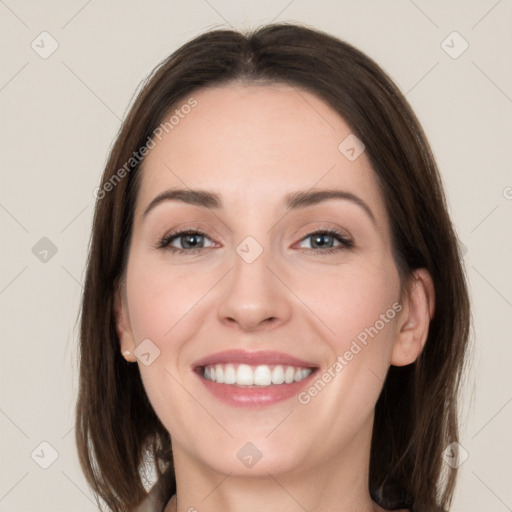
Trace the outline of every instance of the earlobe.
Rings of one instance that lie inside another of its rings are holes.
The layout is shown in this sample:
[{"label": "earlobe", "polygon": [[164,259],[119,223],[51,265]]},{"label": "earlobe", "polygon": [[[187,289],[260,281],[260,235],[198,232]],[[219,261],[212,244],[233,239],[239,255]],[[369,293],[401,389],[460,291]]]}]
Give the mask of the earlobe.
[{"label": "earlobe", "polygon": [[127,361],[135,363],[136,359],[133,354],[135,347],[135,345],[130,323],[126,302],[123,298],[121,289],[120,289],[115,293],[114,302],[114,310],[116,330],[120,345],[120,350]]},{"label": "earlobe", "polygon": [[426,269],[418,269],[412,274],[410,283],[406,290],[404,300],[404,307],[398,320],[399,322],[398,329],[391,356],[391,364],[397,366],[404,366],[412,363],[418,358],[422,351],[428,336],[430,321],[434,314],[435,308],[435,292],[432,278]]}]

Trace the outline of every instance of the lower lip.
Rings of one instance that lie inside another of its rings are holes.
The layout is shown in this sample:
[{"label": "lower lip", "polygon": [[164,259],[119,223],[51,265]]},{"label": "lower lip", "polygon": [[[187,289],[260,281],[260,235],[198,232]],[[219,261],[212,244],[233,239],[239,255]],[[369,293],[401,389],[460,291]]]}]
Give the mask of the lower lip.
[{"label": "lower lip", "polygon": [[310,375],[301,381],[288,384],[273,385],[260,387],[241,387],[234,385],[222,384],[208,380],[197,374],[205,387],[218,399],[223,402],[233,406],[244,407],[260,407],[274,404],[291,398],[297,395],[309,383],[316,371],[314,369]]}]

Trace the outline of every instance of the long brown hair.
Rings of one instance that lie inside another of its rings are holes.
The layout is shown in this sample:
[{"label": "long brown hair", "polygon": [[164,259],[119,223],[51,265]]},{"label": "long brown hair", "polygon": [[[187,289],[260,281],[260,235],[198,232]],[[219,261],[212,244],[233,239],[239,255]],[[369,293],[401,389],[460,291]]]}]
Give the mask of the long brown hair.
[{"label": "long brown hair", "polygon": [[369,490],[374,500],[386,509],[412,505],[421,512],[447,508],[452,500],[457,470],[443,467],[442,452],[449,444],[458,440],[458,392],[465,365],[470,321],[468,293],[456,237],[447,210],[440,177],[423,130],[403,95],[377,64],[352,46],[320,31],[296,24],[278,23],[244,33],[230,30],[212,30],[191,40],[156,67],[144,85],[122,125],[109,156],[98,193],[81,312],[79,393],[76,409],[76,440],[80,462],[92,491],[115,512],[130,512],[147,496],[142,473],[146,463],[152,464],[158,476],[166,472],[168,498],[176,490],[170,436],[150,405],[136,364],[128,365],[120,353],[114,315],[114,297],[124,273],[132,226],[134,204],[140,179],[140,161],[132,155],[147,144],[170,109],[187,100],[200,88],[236,81],[247,83],[286,83],[315,93],[341,115],[365,146],[383,193],[391,224],[394,256],[403,279],[419,268],[426,268],[434,280],[436,309],[423,352],[415,363],[402,367],[391,366],[376,406],[371,452]]}]

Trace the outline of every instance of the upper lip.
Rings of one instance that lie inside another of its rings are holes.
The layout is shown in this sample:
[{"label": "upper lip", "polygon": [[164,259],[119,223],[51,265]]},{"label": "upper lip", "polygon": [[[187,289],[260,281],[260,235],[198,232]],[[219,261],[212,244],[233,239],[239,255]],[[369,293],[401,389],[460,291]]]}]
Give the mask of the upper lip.
[{"label": "upper lip", "polygon": [[271,351],[252,351],[252,352],[240,350],[227,350],[209,355],[194,362],[192,366],[195,369],[196,368],[218,364],[245,364],[254,366],[261,365],[285,365],[306,368],[317,368],[314,363],[281,352]]}]

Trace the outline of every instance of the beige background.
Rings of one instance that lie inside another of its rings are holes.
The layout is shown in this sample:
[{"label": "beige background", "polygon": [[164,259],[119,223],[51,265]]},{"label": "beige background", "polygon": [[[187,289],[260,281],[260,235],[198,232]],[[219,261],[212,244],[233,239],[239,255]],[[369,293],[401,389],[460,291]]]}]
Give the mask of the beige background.
[{"label": "beige background", "polygon": [[[512,317],[511,237],[512,187],[510,148],[512,141],[512,4],[510,0],[451,1],[401,0],[388,1],[280,0],[269,1],[193,0],[189,2],[80,0],[62,1],[0,0],[2,59],[0,75],[1,139],[0,223],[2,231],[0,286],[1,329],[0,388],[0,511],[66,511],[89,512],[96,510],[77,462],[74,444],[73,416],[77,377],[75,326],[91,224],[94,194],[111,144],[139,83],[157,63],[186,41],[206,29],[223,26],[245,28],[273,21],[299,21],[323,29],[361,48],[385,68],[403,90],[425,127],[444,178],[452,216],[466,253],[465,258],[474,309],[474,363],[466,384],[462,445],[469,455],[462,468],[453,512],[503,512],[512,510],[511,466],[512,378],[510,369]],[[451,56],[440,45],[455,30],[470,46],[457,59],[452,56],[463,48],[464,40],[452,35],[446,42]],[[57,249],[56,254],[40,252],[48,249],[48,241],[38,242],[46,236]],[[44,59],[40,54],[51,50],[52,38],[59,44],[55,52]]]}]

